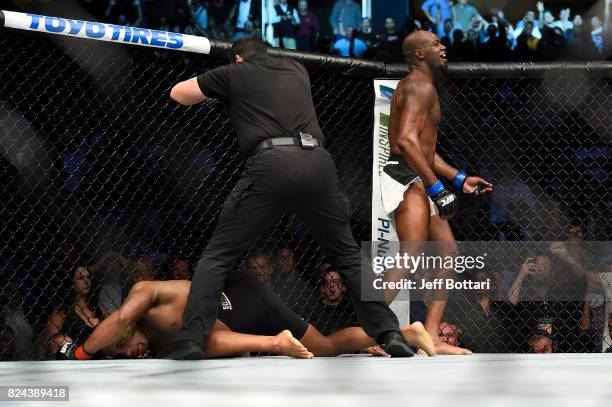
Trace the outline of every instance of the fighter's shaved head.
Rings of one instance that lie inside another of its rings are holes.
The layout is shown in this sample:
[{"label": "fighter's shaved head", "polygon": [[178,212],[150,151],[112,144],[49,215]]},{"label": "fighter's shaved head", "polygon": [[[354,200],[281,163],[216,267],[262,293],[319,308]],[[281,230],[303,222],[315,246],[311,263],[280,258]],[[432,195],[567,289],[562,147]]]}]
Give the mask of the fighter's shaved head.
[{"label": "fighter's shaved head", "polygon": [[416,54],[416,50],[420,48],[425,48],[426,45],[434,39],[435,36],[436,35],[428,31],[420,30],[412,33],[405,38],[402,44],[402,51],[406,61],[412,64],[418,61]]}]

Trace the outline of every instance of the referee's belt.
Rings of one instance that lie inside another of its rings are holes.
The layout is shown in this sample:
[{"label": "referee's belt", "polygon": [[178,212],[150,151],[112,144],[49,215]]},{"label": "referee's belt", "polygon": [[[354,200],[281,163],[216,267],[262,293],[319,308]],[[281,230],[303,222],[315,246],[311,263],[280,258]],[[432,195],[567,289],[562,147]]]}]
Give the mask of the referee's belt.
[{"label": "referee's belt", "polygon": [[322,143],[320,141],[309,134],[301,133],[300,136],[292,137],[280,137],[267,139],[259,143],[255,148],[253,152],[254,153],[277,146],[298,146],[304,149],[313,149],[316,147],[322,147]]}]

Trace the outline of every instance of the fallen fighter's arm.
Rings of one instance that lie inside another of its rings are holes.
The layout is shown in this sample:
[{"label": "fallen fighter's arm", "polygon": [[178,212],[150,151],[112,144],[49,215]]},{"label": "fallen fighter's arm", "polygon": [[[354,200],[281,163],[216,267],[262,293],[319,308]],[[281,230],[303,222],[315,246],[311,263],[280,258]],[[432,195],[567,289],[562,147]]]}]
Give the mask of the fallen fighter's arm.
[{"label": "fallen fighter's arm", "polygon": [[127,298],[119,309],[111,314],[108,318],[104,319],[95,329],[83,345],[71,344],[67,344],[60,351],[66,359],[88,360],[99,351],[118,342],[127,328],[136,323],[153,304],[154,300],[154,291],[152,286],[146,282],[138,282],[132,287]]}]

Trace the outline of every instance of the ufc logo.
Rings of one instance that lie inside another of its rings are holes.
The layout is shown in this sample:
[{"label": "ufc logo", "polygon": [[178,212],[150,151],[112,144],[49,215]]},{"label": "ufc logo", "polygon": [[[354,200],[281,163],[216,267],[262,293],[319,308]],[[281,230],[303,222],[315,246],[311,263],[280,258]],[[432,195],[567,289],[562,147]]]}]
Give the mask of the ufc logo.
[{"label": "ufc logo", "polygon": [[455,201],[455,197],[452,195],[449,196],[444,198],[441,201],[442,206],[445,206]]}]

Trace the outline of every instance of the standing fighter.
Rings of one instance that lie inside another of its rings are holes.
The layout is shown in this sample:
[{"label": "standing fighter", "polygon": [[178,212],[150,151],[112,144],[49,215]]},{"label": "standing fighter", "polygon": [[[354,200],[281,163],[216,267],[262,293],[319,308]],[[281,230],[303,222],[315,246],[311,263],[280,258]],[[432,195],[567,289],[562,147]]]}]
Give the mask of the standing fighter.
[{"label": "standing fighter", "polygon": [[181,329],[165,355],[169,359],[200,359],[202,347],[214,324],[218,309],[218,299],[227,276],[247,249],[254,243],[259,234],[269,229],[287,209],[291,209],[301,216],[318,240],[330,261],[346,279],[350,299],[364,330],[392,356],[407,357],[414,354],[401,335],[397,318],[383,301],[361,301],[360,251],[351,233],[349,201],[340,188],[334,162],[323,146],[324,138],[315,114],[308,73],[302,65],[293,60],[268,56],[266,44],[255,38],[246,38],[234,43],[229,52],[231,63],[177,84],[171,89],[170,98],[183,105],[193,105],[214,97],[225,103],[237,134],[242,155],[246,158],[245,170],[224,204],[213,235],[196,267]]},{"label": "standing fighter", "polygon": [[[456,249],[455,240],[448,221],[457,210],[457,197],[442,184],[438,176],[451,182],[458,191],[478,195],[492,191],[492,184],[478,177],[469,176],[446,163],[436,152],[437,132],[441,117],[441,110],[435,82],[447,68],[446,49],[435,34],[425,31],[418,31],[409,35],[402,44],[403,54],[411,69],[409,75],[399,82],[392,99],[389,128],[390,156],[381,176],[381,184],[383,205],[387,214],[394,213],[396,227],[402,250],[418,254],[427,240],[445,242],[445,249],[450,248],[451,256]],[[434,341],[437,353],[463,354],[470,351],[442,343],[437,334],[447,301],[429,301],[427,308],[425,327]]]}]

